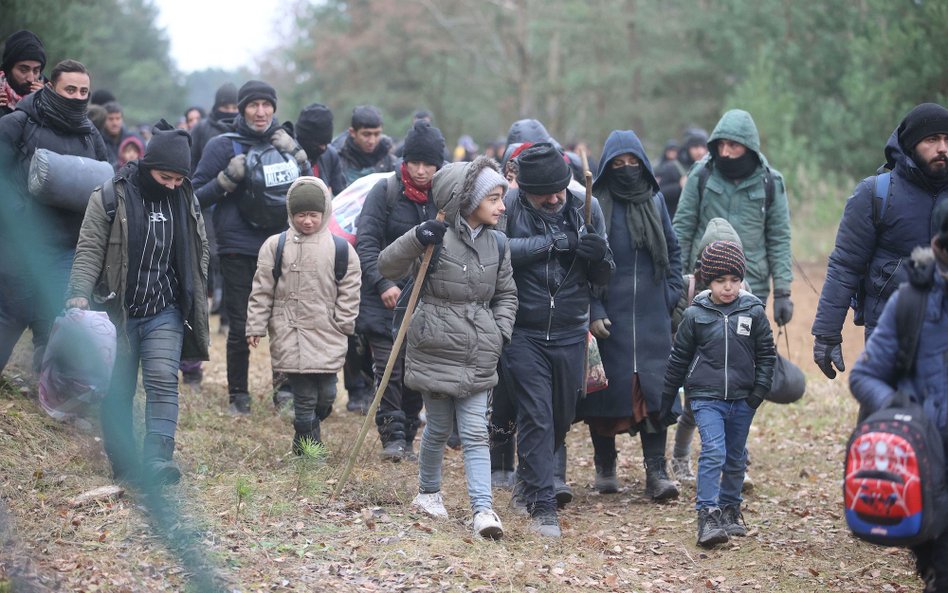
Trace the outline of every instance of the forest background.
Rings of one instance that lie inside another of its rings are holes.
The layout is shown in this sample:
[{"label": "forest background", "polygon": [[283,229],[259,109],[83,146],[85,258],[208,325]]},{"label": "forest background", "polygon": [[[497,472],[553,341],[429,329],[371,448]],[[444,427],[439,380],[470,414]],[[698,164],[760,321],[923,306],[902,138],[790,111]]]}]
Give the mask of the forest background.
[{"label": "forest background", "polygon": [[[151,0],[0,0],[0,39],[20,28],[30,28],[43,39],[49,56],[47,73],[58,60],[71,56],[87,64],[93,75],[93,87],[110,89],[124,106],[128,123],[150,123],[161,117],[176,120],[188,105],[211,106],[214,91],[222,82],[262,78],[278,88],[278,118],[294,120],[302,106],[319,101],[334,110],[336,133],[344,130],[352,106],[369,102],[383,109],[387,133],[398,138],[405,132],[416,109],[428,109],[452,146],[461,134],[470,134],[481,146],[504,137],[511,122],[524,117],[539,118],[562,144],[584,140],[595,154],[612,129],[635,129],[655,158],[668,138],[678,138],[689,125],[711,129],[724,110],[737,107],[751,111],[761,133],[763,151],[788,180],[793,209],[820,227],[833,226],[854,180],[873,174],[882,161],[884,143],[903,115],[915,104],[926,101],[948,103],[948,35],[948,2],[933,0],[835,0],[803,3],[790,0],[553,0],[337,0],[284,2],[280,14],[248,15],[248,26],[264,26],[271,17],[280,22],[269,50],[239,71],[207,70],[182,74],[170,58],[167,33],[157,26],[158,9]],[[820,255],[829,251],[833,236],[808,237],[805,233],[796,242]],[[234,30],[233,43],[241,43],[241,32]]]}]

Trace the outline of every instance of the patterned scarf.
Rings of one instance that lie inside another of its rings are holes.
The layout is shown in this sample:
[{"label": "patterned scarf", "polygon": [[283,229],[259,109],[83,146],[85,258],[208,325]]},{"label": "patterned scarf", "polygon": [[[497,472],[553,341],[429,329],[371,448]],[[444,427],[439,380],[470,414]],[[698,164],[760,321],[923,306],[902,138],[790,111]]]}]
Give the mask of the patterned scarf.
[{"label": "patterned scarf", "polygon": [[428,200],[428,192],[432,185],[430,181],[423,186],[416,185],[412,180],[407,170],[406,164],[403,162],[401,165],[401,177],[404,188],[404,193],[409,200],[415,203],[422,204],[427,204]]}]

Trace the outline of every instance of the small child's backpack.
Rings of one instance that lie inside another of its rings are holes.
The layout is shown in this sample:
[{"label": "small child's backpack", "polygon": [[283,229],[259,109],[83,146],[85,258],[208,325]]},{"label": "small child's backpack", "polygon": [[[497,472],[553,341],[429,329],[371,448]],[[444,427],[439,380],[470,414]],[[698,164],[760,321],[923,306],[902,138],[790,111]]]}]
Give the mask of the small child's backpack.
[{"label": "small child's backpack", "polygon": [[[948,526],[948,488],[946,484],[944,440],[935,423],[909,394],[897,392],[887,407],[872,414],[857,426],[848,443],[844,477],[844,499],[847,524],[854,535],[864,541],[885,546],[911,547],[938,537]],[[926,307],[928,287],[904,283],[900,289],[896,309],[899,349],[896,359],[896,376],[902,376],[912,372]]]},{"label": "small child's backpack", "polygon": [[229,133],[224,135],[231,139],[234,155],[246,153],[246,166],[245,189],[237,194],[237,207],[243,218],[254,228],[267,229],[278,229],[286,226],[287,220],[286,198],[289,187],[299,176],[299,165],[293,156],[280,151],[266,140],[248,144],[248,140],[236,133]]}]

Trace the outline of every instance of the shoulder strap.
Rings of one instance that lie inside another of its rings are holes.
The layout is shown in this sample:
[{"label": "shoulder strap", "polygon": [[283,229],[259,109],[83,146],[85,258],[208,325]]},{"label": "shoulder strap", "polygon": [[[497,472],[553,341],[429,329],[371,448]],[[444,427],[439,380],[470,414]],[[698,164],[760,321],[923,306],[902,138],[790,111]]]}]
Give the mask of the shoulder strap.
[{"label": "shoulder strap", "polygon": [[507,237],[504,233],[496,229],[491,229],[495,239],[497,245],[499,258],[498,268],[503,261],[506,244]]},{"label": "shoulder strap", "polygon": [[334,242],[335,251],[334,268],[334,272],[336,283],[340,283],[347,273],[349,252],[348,247],[348,242],[343,238],[333,234],[331,235]]},{"label": "shoulder strap", "polygon": [[887,203],[891,187],[891,172],[884,172],[875,176],[874,183],[874,191],[872,205],[872,218],[874,227],[878,234]]},{"label": "shoulder strap", "polygon": [[287,230],[280,233],[274,258],[274,263],[272,273],[275,285],[278,281],[282,274],[282,261],[287,235]]},{"label": "shoulder strap", "polygon": [[390,215],[399,196],[399,190],[398,181],[394,175],[390,178],[386,179],[386,195],[387,213]]},{"label": "shoulder strap", "polygon": [[771,208],[775,197],[775,181],[771,170],[769,167],[765,167],[763,180],[765,192],[765,207],[768,212]]},{"label": "shoulder strap", "polygon": [[926,310],[929,288],[917,286],[909,282],[903,282],[899,288],[895,316],[898,344],[895,366],[897,377],[902,377],[911,373],[914,369],[918,345]]},{"label": "shoulder strap", "polygon": [[698,184],[698,200],[697,209],[700,219],[700,206],[703,199],[703,195],[705,187],[711,174],[711,165],[712,161],[709,159],[705,165],[697,172]]},{"label": "shoulder strap", "polygon": [[115,188],[116,178],[113,178],[102,185],[102,197],[103,207],[110,224],[114,222],[117,210],[117,200]]}]

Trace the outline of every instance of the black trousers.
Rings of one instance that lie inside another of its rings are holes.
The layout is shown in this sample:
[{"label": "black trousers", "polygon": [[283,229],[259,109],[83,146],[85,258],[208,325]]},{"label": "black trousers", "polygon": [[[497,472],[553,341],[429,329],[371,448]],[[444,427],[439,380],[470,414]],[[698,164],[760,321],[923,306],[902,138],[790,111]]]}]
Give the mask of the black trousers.
[{"label": "black trousers", "polygon": [[252,256],[233,254],[221,254],[220,260],[223,288],[227,296],[224,303],[229,321],[229,328],[226,345],[226,356],[228,391],[233,401],[233,394],[249,394],[248,379],[250,350],[246,340],[245,332],[247,317],[247,309],[258,258]]},{"label": "black trousers", "polygon": [[[376,414],[376,421],[382,444],[397,440],[404,440],[408,444],[412,443],[418,430],[419,414],[423,406],[423,400],[420,393],[403,385],[405,349],[403,345],[394,366]],[[373,359],[373,367],[376,389],[380,382],[395,342],[391,337],[377,334],[368,334],[368,340]]]}]

